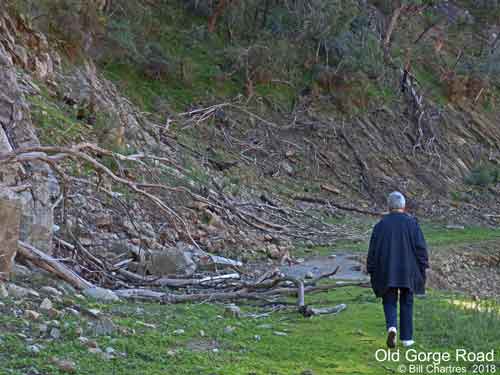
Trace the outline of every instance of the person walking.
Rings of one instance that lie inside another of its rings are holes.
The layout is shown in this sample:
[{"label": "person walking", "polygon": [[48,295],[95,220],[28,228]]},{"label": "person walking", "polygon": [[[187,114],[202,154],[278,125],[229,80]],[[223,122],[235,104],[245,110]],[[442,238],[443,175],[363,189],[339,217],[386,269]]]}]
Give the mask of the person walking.
[{"label": "person walking", "polygon": [[395,349],[397,342],[397,306],[399,297],[400,317],[400,339],[403,346],[407,347],[414,344],[413,333],[413,300],[414,294],[425,294],[426,270],[429,266],[427,246],[424,237],[417,220],[405,212],[406,201],[404,196],[399,192],[392,192],[388,197],[389,213],[382,218],[374,227],[371,236],[367,260],[367,271],[370,276],[372,288],[376,296],[382,299],[387,331],[387,346]]}]

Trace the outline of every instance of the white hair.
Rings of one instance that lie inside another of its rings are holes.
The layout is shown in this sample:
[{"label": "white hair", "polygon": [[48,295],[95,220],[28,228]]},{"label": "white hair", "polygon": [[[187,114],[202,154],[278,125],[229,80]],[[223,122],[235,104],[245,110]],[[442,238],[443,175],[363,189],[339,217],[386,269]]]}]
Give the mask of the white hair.
[{"label": "white hair", "polygon": [[390,210],[398,209],[402,209],[405,208],[406,202],[404,195],[401,193],[396,191],[391,193],[390,193],[387,200],[388,204]]}]

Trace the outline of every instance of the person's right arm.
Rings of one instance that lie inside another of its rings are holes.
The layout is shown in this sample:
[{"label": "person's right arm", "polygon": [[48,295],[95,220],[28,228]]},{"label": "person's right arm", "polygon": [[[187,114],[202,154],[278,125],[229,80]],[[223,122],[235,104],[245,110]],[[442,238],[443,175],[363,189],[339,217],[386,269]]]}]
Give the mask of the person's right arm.
[{"label": "person's right arm", "polygon": [[425,271],[429,266],[428,254],[427,245],[423,234],[419,225],[417,221],[415,221],[415,240],[416,256],[419,267],[423,275],[425,275]]}]

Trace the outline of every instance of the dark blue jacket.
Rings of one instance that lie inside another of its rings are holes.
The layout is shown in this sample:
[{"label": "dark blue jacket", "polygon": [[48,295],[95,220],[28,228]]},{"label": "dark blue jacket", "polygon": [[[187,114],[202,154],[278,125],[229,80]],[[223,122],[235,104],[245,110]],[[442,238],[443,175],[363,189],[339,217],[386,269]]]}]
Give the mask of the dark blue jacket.
[{"label": "dark blue jacket", "polygon": [[371,237],[367,261],[367,271],[370,275],[373,290],[377,297],[383,296],[389,287],[409,288],[416,294],[425,294],[425,271],[428,266],[428,256],[426,243],[422,232],[415,218],[405,213],[391,212],[383,217],[375,226]]}]

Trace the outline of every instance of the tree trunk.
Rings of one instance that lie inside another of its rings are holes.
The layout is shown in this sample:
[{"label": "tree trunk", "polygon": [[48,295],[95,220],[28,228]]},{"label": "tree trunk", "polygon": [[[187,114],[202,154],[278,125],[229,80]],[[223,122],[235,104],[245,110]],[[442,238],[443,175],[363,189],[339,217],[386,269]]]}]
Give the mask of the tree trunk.
[{"label": "tree trunk", "polygon": [[389,56],[391,40],[392,35],[396,27],[402,11],[403,10],[403,6],[398,6],[393,12],[390,21],[386,30],[385,35],[383,42],[384,57],[387,59]]}]

